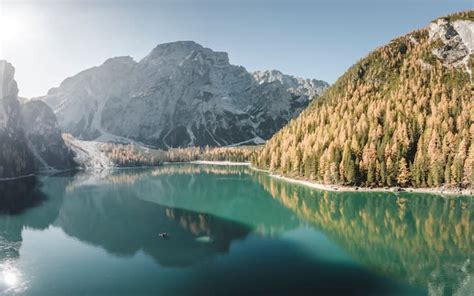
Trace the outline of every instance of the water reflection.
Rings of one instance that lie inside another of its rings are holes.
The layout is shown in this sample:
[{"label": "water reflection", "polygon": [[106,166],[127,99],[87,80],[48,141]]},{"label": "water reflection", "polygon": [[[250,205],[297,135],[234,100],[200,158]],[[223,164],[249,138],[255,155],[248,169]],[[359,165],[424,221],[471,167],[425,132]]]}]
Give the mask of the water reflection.
[{"label": "water reflection", "polygon": [[[472,264],[470,260],[472,253],[472,197],[447,198],[431,195],[412,194],[356,193],[324,192],[274,179],[245,167],[230,166],[170,165],[158,168],[139,170],[121,170],[101,175],[79,174],[75,176],[59,176],[43,178],[40,187],[35,183],[11,183],[0,188],[0,196],[31,196],[30,200],[44,200],[39,208],[12,207],[0,217],[0,293],[14,289],[27,289],[28,276],[18,263],[25,228],[43,230],[52,227],[59,228],[69,236],[89,245],[99,247],[115,257],[132,257],[141,252],[163,267],[183,267],[197,266],[220,255],[228,254],[234,242],[262,238],[257,244],[262,252],[255,250],[254,255],[270,254],[279,246],[289,258],[277,257],[289,268],[300,270],[329,282],[342,275],[350,277],[360,273],[362,282],[353,285],[362,290],[368,282],[368,276],[352,267],[341,268],[330,262],[313,262],[296,251],[291,243],[282,239],[268,243],[269,239],[284,237],[290,231],[310,228],[321,232],[363,266],[382,274],[426,288],[433,294],[463,294],[472,287]],[[287,271],[261,269],[260,274],[271,273],[273,278],[263,278],[253,288],[262,285],[275,286],[274,276],[282,276],[278,282],[283,290]],[[207,280],[212,271],[204,269],[202,278],[196,279],[196,285]],[[292,283],[308,284],[309,278],[296,279],[296,273],[291,279]],[[213,277],[231,282],[215,269]],[[269,255],[265,269],[275,263],[275,258]],[[168,232],[171,239],[162,239],[157,235],[161,232]],[[240,275],[246,274],[245,266],[234,263],[233,268],[242,268]],[[319,240],[310,241],[317,250]],[[372,278],[374,287],[378,282]]]},{"label": "water reflection", "polygon": [[20,269],[16,266],[16,262],[13,260],[8,260],[4,261],[0,261],[0,293],[17,294],[26,291],[28,286],[28,281],[24,278],[22,273]]},{"label": "water reflection", "polygon": [[[0,182],[0,294],[7,293],[20,293],[26,290],[28,286],[28,282],[17,263],[22,241],[22,231],[25,227],[29,227],[39,229],[43,229],[52,222],[48,213],[49,206],[43,207],[39,207],[39,205],[45,205],[47,200],[46,196],[39,188],[39,183],[36,177],[28,177],[14,180]],[[25,219],[24,213],[35,209],[39,215],[32,215],[37,219]]]},{"label": "water reflection", "polygon": [[[144,172],[120,171],[113,174],[103,176],[80,174],[74,177],[58,176],[45,178],[40,192],[39,187],[34,187],[30,190],[48,198],[41,207],[33,208],[21,215],[0,215],[0,262],[10,260],[19,256],[22,239],[22,230],[27,227],[33,229],[45,229],[51,226],[60,227],[65,233],[89,244],[102,247],[110,253],[119,256],[133,256],[139,251],[143,251],[154,258],[160,264],[166,266],[185,266],[210,256],[228,251],[231,241],[244,238],[250,231],[249,227],[239,223],[226,220],[209,214],[162,206],[156,203],[141,199],[140,195],[150,193],[145,191],[136,191],[128,189],[129,180],[141,177]],[[25,183],[16,182],[5,187],[12,195],[25,189]],[[160,239],[158,234],[164,231],[169,232],[171,239]],[[151,171],[147,171],[146,175],[150,175]]]},{"label": "water reflection", "polygon": [[276,235],[298,227],[301,223],[295,214],[290,210],[273,201],[269,193],[265,192],[257,181],[249,175],[250,169],[245,166],[218,166],[187,164],[176,164],[150,169],[140,169],[118,170],[106,175],[77,175],[67,187],[67,195],[72,196],[90,194],[94,192],[97,196],[106,195],[122,195],[146,202],[170,208],[180,209],[209,214],[242,224],[256,230],[263,235]]},{"label": "water reflection", "polygon": [[353,258],[379,272],[392,276],[426,287],[432,295],[453,295],[457,290],[461,293],[469,289],[473,268],[471,260],[473,236],[472,226],[472,197],[467,196],[450,198],[427,194],[357,193],[323,192],[277,180],[261,174],[254,174],[265,189],[277,200],[286,207],[291,209],[314,227],[321,230],[338,244],[350,253]]},{"label": "water reflection", "polygon": [[33,176],[17,179],[4,181],[0,181],[0,214],[18,214],[26,209],[40,204],[45,198],[44,194],[38,190],[37,178]]},{"label": "water reflection", "polygon": [[[65,233],[93,245],[102,247],[110,253],[119,256],[133,256],[139,251],[143,251],[152,257],[162,266],[186,266],[210,256],[228,251],[231,240],[244,238],[251,230],[246,226],[210,215],[196,212],[165,207],[139,198],[132,192],[126,190],[120,191],[110,188],[110,190],[93,191],[89,195],[87,189],[76,191],[63,201],[59,214],[54,225],[62,228]],[[196,239],[202,236],[210,237],[209,243],[203,243]],[[158,234],[165,231],[171,235],[169,239],[160,238]]]}]

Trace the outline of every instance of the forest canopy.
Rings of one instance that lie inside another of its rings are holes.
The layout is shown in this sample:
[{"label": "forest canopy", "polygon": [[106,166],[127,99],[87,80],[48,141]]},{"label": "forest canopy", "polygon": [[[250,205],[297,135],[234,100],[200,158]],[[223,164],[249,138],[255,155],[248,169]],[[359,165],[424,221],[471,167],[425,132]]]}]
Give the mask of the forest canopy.
[{"label": "forest canopy", "polygon": [[[387,45],[377,49],[353,66],[318,99],[314,101],[305,111],[270,139],[261,151],[252,161],[255,166],[292,177],[297,177],[328,184],[363,185],[367,186],[436,187],[445,186],[472,187],[474,183],[474,124],[474,112],[473,87],[471,74],[474,70],[474,55],[470,53],[466,67],[446,65],[434,52],[443,46],[443,42],[429,37],[429,30],[425,28],[395,39]],[[474,21],[474,10],[448,16],[445,21],[461,20]]]}]

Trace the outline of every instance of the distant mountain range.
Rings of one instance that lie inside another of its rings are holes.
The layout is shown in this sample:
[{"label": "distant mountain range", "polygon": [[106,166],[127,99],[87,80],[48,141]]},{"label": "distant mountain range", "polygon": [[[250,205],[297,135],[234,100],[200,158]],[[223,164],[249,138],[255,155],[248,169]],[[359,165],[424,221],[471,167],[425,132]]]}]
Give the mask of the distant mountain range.
[{"label": "distant mountain range", "polygon": [[160,148],[198,146],[224,146],[246,144],[260,144],[270,137],[305,108],[312,98],[320,96],[329,84],[320,80],[295,78],[277,71],[262,71],[250,73],[243,67],[230,64],[227,53],[214,51],[191,41],[180,41],[158,45],[150,54],[138,62],[129,57],[119,57],[110,59],[100,66],[86,70],[66,80],[57,88],[51,89],[46,96],[39,98],[48,104],[54,111],[63,130],[82,140],[95,140],[105,142],[129,142],[134,141]]}]

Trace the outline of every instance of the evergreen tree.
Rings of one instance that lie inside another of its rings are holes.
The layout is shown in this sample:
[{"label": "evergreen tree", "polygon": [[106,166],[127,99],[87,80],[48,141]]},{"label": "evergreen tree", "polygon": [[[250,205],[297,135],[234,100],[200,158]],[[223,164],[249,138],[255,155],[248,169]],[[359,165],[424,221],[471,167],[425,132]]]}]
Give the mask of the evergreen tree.
[{"label": "evergreen tree", "polygon": [[397,181],[400,186],[405,186],[410,180],[410,173],[408,169],[406,161],[404,157],[403,156],[400,160],[398,167],[398,172]]}]

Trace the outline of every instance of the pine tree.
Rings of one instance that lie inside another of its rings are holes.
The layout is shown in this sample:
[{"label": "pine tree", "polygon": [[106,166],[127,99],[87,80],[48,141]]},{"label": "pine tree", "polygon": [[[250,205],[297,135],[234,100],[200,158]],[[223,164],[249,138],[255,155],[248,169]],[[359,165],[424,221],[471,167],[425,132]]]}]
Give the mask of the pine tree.
[{"label": "pine tree", "polygon": [[403,187],[404,186],[410,181],[410,173],[408,169],[406,161],[404,157],[403,156],[400,160],[398,167],[398,172],[397,181],[399,185]]}]

